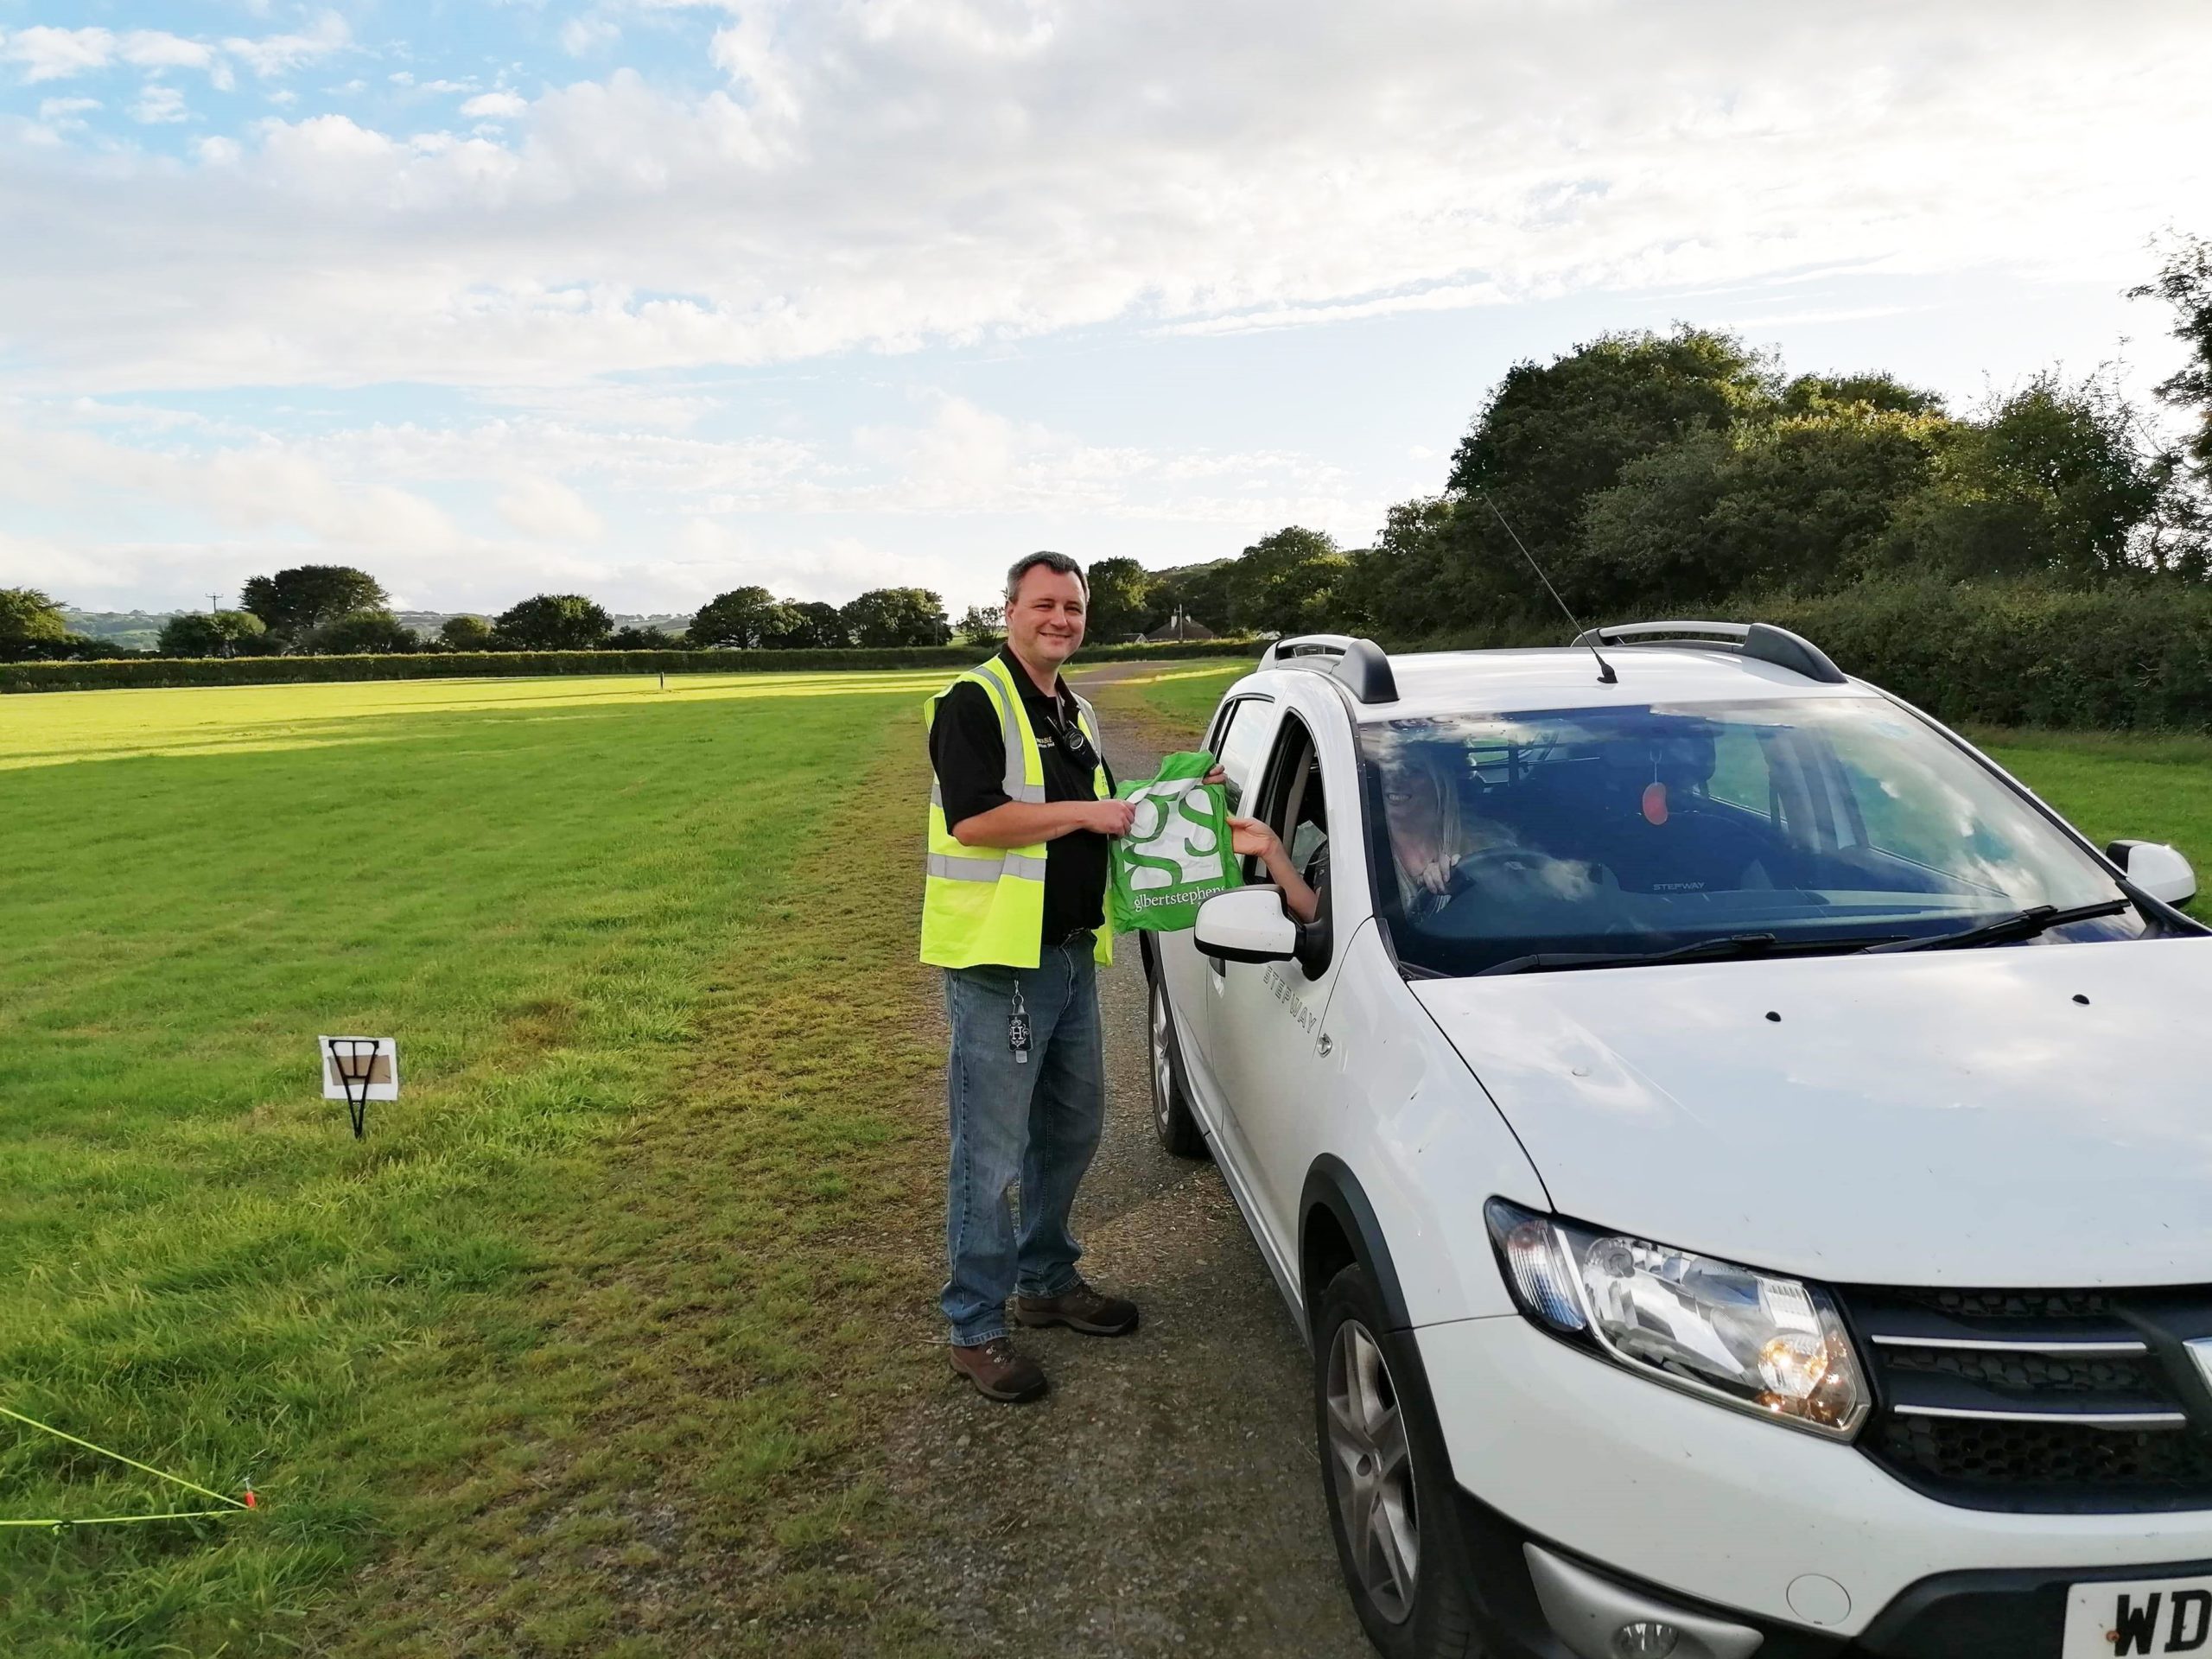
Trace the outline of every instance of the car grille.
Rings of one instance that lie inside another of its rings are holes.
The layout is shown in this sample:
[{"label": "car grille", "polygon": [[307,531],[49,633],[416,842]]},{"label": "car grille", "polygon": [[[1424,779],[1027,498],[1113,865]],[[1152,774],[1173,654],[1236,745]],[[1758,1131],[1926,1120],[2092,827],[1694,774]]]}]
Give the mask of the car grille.
[{"label": "car grille", "polygon": [[2182,1343],[2212,1332],[2212,1290],[2131,1292],[1849,1288],[1840,1293],[1873,1383],[1878,1408],[1859,1440],[1860,1449],[1907,1483],[1945,1501],[1978,1508],[2039,1511],[2116,1512],[2212,1507],[2212,1401]]}]

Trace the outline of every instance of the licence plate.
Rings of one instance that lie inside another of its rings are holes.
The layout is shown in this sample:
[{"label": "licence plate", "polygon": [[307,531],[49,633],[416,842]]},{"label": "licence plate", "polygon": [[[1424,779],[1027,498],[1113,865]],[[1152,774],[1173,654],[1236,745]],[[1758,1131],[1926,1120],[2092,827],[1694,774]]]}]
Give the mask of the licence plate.
[{"label": "licence plate", "polygon": [[2212,1577],[2076,1584],[2070,1591],[2062,1659],[2120,1659],[2123,1656],[2196,1654],[2212,1659]]}]

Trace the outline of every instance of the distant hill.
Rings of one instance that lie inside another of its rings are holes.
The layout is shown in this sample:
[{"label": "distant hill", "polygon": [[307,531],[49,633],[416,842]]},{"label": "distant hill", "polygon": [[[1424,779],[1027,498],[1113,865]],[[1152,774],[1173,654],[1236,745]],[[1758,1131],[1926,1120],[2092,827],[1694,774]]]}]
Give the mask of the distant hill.
[{"label": "distant hill", "polygon": [[86,612],[63,607],[62,613],[66,625],[73,632],[99,639],[125,649],[150,651],[156,647],[161,629],[177,612],[147,613],[140,611],[117,613]]}]

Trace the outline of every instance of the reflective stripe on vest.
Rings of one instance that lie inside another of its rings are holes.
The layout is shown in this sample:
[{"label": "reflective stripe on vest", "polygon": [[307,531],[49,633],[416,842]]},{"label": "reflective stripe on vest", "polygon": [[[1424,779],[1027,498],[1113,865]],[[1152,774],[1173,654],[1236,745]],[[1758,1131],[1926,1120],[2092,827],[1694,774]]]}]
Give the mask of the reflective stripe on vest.
[{"label": "reflective stripe on vest", "polygon": [[[957,841],[945,820],[941,791],[933,779],[929,804],[921,947],[922,961],[947,968],[994,964],[1032,968],[1039,962],[1047,849],[1042,842],[1012,849],[970,848]],[[1046,800],[1041,757],[1017,685],[1002,661],[994,658],[957,677],[982,685],[999,715],[1006,758],[1001,788],[1011,801],[1038,804]],[[1093,774],[1094,794],[1103,799],[1109,792],[1095,713],[1088,701],[1077,697],[1078,722],[1101,760]],[[1094,955],[1102,963],[1111,961],[1111,931],[1101,924]],[[925,729],[932,726],[941,690],[924,703]]]}]

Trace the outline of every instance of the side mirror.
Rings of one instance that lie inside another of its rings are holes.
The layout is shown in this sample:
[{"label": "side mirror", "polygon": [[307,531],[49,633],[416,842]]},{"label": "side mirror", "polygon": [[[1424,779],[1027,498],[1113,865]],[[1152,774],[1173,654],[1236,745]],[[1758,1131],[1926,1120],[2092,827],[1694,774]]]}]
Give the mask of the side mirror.
[{"label": "side mirror", "polygon": [[2171,906],[2187,904],[2196,894],[2197,884],[2192,866],[2184,855],[2170,845],[2139,840],[2119,840],[2107,845],[2107,855],[2126,873],[2131,883],[2152,897]]},{"label": "side mirror", "polygon": [[1285,909],[1280,890],[1271,886],[1255,886],[1219,893],[1201,905],[1194,925],[1194,941],[1200,954],[1246,963],[1290,960],[1296,953],[1299,946],[1299,927]]}]

